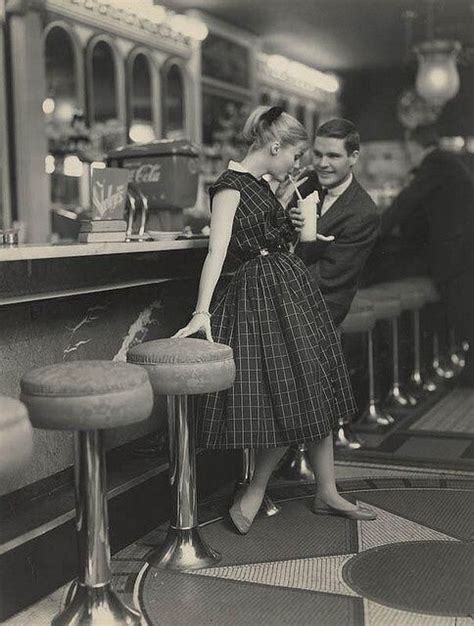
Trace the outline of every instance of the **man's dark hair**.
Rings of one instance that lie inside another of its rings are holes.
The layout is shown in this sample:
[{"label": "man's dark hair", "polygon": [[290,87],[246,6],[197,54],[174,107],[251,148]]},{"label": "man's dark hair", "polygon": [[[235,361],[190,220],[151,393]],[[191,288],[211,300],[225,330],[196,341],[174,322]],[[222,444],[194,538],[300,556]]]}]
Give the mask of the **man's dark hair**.
[{"label": "man's dark hair", "polygon": [[437,131],[435,127],[431,125],[422,125],[408,131],[406,135],[406,139],[415,143],[424,148],[426,148],[438,146],[439,142],[439,136]]},{"label": "man's dark hair", "polygon": [[326,122],[319,127],[316,132],[316,137],[328,137],[332,138],[343,139],[346,151],[349,155],[360,149],[360,136],[354,124],[348,120],[340,118],[336,118]]}]

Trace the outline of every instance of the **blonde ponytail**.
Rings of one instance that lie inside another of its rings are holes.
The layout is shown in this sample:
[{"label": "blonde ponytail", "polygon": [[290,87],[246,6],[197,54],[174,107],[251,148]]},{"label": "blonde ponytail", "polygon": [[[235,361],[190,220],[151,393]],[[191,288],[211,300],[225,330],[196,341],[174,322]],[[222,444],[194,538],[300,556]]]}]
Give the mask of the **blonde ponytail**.
[{"label": "blonde ponytail", "polygon": [[251,151],[259,149],[271,142],[277,141],[284,145],[295,145],[301,142],[309,142],[306,130],[300,122],[286,112],[280,107],[259,106],[250,114],[245,124],[242,133],[243,140],[249,145]]}]

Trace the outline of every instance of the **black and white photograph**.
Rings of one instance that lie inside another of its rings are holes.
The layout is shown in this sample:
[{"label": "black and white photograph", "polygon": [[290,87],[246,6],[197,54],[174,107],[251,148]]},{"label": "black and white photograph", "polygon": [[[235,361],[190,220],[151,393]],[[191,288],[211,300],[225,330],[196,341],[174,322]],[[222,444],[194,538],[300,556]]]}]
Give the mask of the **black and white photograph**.
[{"label": "black and white photograph", "polygon": [[25,626],[474,626],[474,0],[0,0],[0,625]]}]

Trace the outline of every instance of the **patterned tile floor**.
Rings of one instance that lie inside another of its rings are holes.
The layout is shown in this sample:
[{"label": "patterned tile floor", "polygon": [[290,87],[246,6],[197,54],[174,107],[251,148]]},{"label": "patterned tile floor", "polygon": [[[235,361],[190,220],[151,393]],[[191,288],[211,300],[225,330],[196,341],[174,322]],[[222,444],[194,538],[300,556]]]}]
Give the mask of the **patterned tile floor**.
[{"label": "patterned tile floor", "polygon": [[[181,573],[160,571],[146,564],[147,554],[163,540],[166,529],[162,526],[120,552],[113,559],[114,587],[129,604],[139,606],[144,615],[144,623],[177,626],[183,624],[223,624],[234,626],[257,624],[317,624],[323,626],[462,626],[473,625],[474,606],[470,585],[474,572],[474,559],[472,537],[474,475],[456,472],[345,463],[337,463],[339,487],[349,499],[366,503],[377,509],[378,519],[372,522],[358,523],[340,518],[312,515],[308,506],[314,487],[310,484],[275,481],[269,492],[280,503],[281,512],[273,518],[258,517],[247,537],[237,536],[222,518],[231,494],[231,486],[208,499],[201,507],[202,533],[210,545],[224,555],[219,565],[203,570]],[[42,626],[50,623],[64,593],[63,589],[6,622],[10,626]]]}]

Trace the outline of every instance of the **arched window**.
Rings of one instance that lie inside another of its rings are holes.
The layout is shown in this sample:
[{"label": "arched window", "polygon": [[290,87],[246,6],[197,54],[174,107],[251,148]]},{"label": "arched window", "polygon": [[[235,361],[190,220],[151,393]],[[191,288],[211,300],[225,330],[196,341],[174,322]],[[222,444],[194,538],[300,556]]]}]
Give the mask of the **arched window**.
[{"label": "arched window", "polygon": [[153,121],[152,82],[150,63],[148,57],[142,53],[138,53],[131,59],[130,68],[130,77],[129,82],[130,86],[129,105],[129,138],[135,142],[145,142],[153,140],[155,136]]},{"label": "arched window", "polygon": [[106,41],[100,40],[93,45],[90,57],[90,66],[91,78],[90,85],[91,89],[90,108],[89,114],[91,122],[100,122],[104,123],[109,120],[118,118],[115,59],[112,48]]},{"label": "arched window", "polygon": [[185,127],[185,100],[184,81],[182,69],[176,63],[172,63],[164,68],[163,85],[163,126],[164,136],[168,138],[173,137],[179,137],[184,135]]},{"label": "arched window", "polygon": [[45,60],[46,90],[43,108],[46,115],[58,121],[68,123],[72,120],[74,112],[78,105],[77,98],[77,81],[74,45],[70,35],[62,26],[53,26],[46,35],[45,42]]}]

